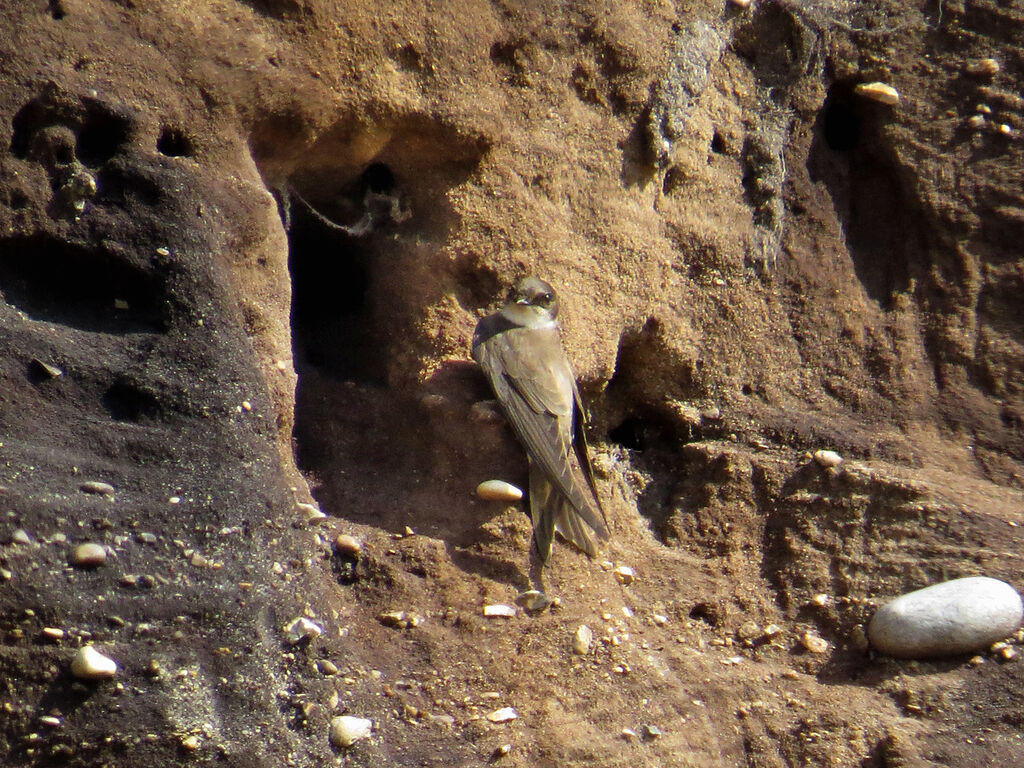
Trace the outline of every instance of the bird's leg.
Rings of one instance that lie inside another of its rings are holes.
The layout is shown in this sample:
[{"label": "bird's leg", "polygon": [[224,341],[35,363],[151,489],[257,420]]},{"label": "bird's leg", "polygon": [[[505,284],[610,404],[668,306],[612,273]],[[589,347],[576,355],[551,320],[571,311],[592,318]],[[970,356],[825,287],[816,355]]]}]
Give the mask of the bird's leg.
[{"label": "bird's leg", "polygon": [[542,593],[546,593],[543,577],[543,573],[544,563],[539,556],[535,547],[531,546],[529,558],[530,560],[529,577],[532,588]]}]

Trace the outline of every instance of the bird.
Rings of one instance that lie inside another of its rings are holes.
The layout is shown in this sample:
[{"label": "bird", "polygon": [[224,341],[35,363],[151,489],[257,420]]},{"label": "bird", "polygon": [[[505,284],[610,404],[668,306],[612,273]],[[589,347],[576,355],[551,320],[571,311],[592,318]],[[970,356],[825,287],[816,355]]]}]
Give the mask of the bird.
[{"label": "bird", "polygon": [[521,280],[512,291],[506,304],[499,310],[482,318],[477,324],[472,341],[472,357],[483,370],[506,417],[528,457],[530,514],[533,526],[532,549],[539,561],[541,571],[550,558],[555,532],[591,557],[598,555],[598,540],[608,540],[607,521],[599,500],[584,433],[585,415],[576,380],[561,342],[558,320],[559,303],[552,285],[532,275]]}]

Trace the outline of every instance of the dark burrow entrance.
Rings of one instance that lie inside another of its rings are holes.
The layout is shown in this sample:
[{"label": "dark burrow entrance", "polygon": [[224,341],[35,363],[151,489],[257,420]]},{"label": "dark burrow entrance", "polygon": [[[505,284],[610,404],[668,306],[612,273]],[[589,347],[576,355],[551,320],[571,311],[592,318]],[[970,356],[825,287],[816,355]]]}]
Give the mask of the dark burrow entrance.
[{"label": "dark burrow entrance", "polygon": [[295,363],[300,377],[315,370],[319,375],[336,380],[380,385],[384,380],[383,358],[372,318],[372,300],[369,293],[374,245],[374,233],[354,234],[332,227],[331,222],[345,221],[344,206],[316,198],[307,204],[297,191],[290,192],[289,269],[292,280],[292,298],[291,319]]},{"label": "dark burrow entrance", "polygon": [[297,466],[306,475],[323,507],[331,512],[349,504],[337,495],[345,490],[333,479],[365,462],[378,467],[386,464],[380,439],[382,415],[387,407],[387,369],[392,328],[380,311],[379,264],[387,256],[384,244],[392,241],[402,226],[402,207],[393,172],[386,164],[372,163],[355,178],[331,191],[311,184],[306,190],[299,179],[281,194],[289,245],[288,265],[292,283],[291,325],[294,362],[298,377],[293,438]]},{"label": "dark burrow entrance", "polygon": [[836,215],[843,228],[846,244],[856,273],[867,295],[888,310],[895,294],[910,291],[912,279],[927,268],[929,247],[921,207],[914,199],[892,147],[886,128],[893,121],[892,109],[855,93],[856,82],[841,81],[832,85],[816,122],[814,138],[808,160],[811,180],[824,182],[831,196]]}]

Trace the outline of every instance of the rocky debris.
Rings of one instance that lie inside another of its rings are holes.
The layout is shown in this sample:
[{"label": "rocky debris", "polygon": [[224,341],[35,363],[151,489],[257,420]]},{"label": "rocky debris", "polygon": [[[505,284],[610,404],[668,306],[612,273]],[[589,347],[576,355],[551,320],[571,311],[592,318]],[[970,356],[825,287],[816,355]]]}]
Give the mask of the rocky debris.
[{"label": "rocky debris", "polygon": [[118,668],[117,663],[97,650],[93,645],[86,645],[79,649],[71,664],[71,672],[74,677],[84,680],[97,680],[113,678],[117,674]]},{"label": "rocky debris", "polygon": [[593,641],[593,631],[586,625],[580,625],[574,634],[572,644],[573,653],[581,656],[589,654]]},{"label": "rocky debris", "polygon": [[86,542],[73,547],[69,554],[69,562],[74,566],[80,568],[92,568],[101,566],[106,562],[108,555],[107,548],[100,544],[92,542]]},{"label": "rocky debris", "polygon": [[329,737],[331,742],[336,748],[343,749],[350,747],[357,742],[369,738],[373,733],[373,721],[369,719],[350,715],[335,716],[330,722],[330,730]]},{"label": "rocky debris", "polygon": [[476,494],[480,499],[492,501],[501,501],[514,502],[522,499],[524,494],[522,490],[513,484],[500,480],[492,479],[480,483],[476,489]]},{"label": "rocky debris", "polygon": [[1011,635],[1020,625],[1024,611],[1020,595],[1008,583],[987,577],[967,577],[933,585],[901,596],[882,606],[871,619],[867,632],[870,643],[878,652],[901,658],[935,658],[974,652],[988,647],[994,642]]}]

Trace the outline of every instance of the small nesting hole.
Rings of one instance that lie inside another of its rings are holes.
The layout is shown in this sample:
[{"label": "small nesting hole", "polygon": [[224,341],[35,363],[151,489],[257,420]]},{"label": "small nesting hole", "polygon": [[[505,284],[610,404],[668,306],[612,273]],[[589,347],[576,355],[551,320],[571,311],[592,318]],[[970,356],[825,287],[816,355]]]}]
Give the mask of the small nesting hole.
[{"label": "small nesting hole", "polygon": [[157,149],[160,154],[170,157],[188,157],[193,155],[194,151],[194,146],[192,140],[183,132],[180,129],[172,127],[164,127],[157,141]]}]

